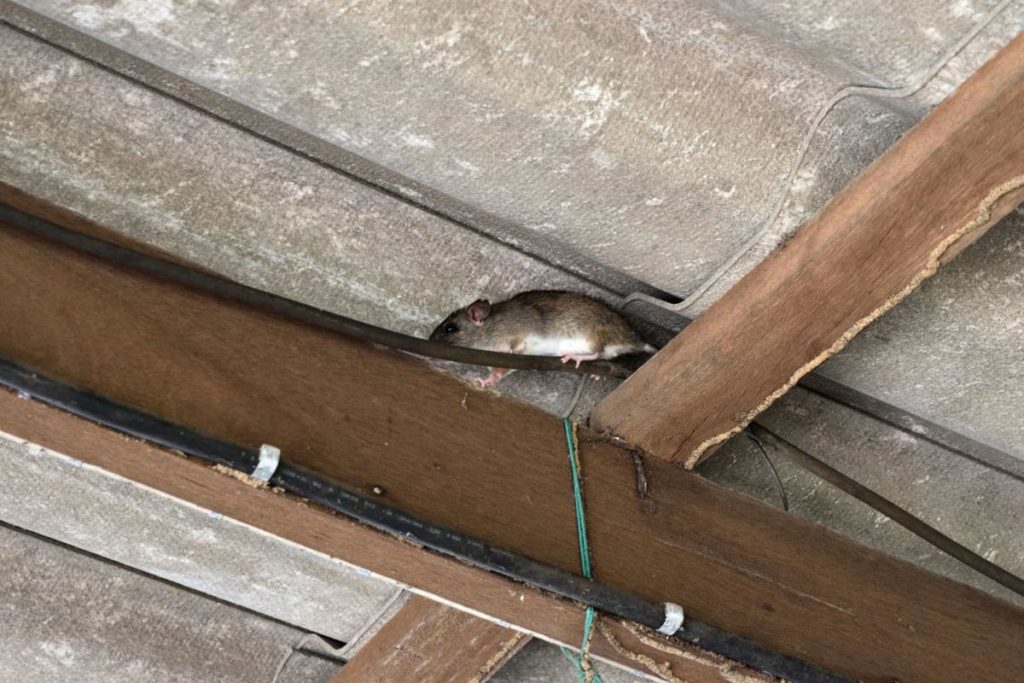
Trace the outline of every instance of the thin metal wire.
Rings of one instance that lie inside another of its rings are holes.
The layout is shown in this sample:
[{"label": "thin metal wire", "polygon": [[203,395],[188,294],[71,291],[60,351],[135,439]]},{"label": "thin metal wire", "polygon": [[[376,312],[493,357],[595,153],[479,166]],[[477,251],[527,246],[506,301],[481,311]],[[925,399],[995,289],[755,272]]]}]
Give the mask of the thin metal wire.
[{"label": "thin metal wire", "polygon": [[776,468],[760,440],[747,430],[746,434],[750,440],[754,443],[768,466],[775,480],[781,500],[784,511],[789,511],[789,503],[786,489]]},{"label": "thin metal wire", "polygon": [[886,516],[935,547],[1013,592],[1024,597],[1024,580],[987,560],[882,496],[757,423],[752,423],[749,428],[758,436],[774,444],[777,451],[799,466],[849,494]]}]

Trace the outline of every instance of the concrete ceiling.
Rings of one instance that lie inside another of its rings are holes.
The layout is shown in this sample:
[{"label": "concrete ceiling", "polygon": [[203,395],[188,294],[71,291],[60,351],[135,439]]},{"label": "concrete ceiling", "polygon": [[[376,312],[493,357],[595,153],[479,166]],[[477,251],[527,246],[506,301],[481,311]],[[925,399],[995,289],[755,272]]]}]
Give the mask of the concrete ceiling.
[{"label": "concrete ceiling", "polygon": [[[1022,10],[992,1],[917,0],[897,5],[856,2],[829,3],[587,2],[533,3],[309,2],[302,6],[237,3],[120,2],[89,4],[67,0],[41,0],[27,4],[70,25],[397,172],[414,182],[505,220],[487,228],[505,240],[550,237],[579,259],[596,261],[684,298],[713,280],[727,286],[899,134],[1021,25]],[[984,25],[983,36],[955,53],[967,37]]]}]

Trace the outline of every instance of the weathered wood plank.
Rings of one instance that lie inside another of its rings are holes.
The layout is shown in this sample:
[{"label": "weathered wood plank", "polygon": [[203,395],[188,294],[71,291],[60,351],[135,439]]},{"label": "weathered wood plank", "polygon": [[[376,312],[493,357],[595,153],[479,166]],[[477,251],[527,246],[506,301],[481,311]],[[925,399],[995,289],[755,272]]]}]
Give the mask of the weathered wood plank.
[{"label": "weathered wood plank", "polygon": [[1024,34],[1013,41],[831,201],[789,241],[750,272],[594,410],[592,424],[654,455],[693,467],[717,445],[742,428],[807,373],[835,353],[869,323],[884,313],[1024,199]]},{"label": "weathered wood plank", "polygon": [[483,683],[528,640],[525,634],[495,624],[420,596],[412,596],[406,603],[341,670],[333,679],[331,683],[391,683],[395,681],[417,681],[421,683]]},{"label": "weathered wood plank", "polygon": [[[569,571],[579,566],[562,426],[556,419],[493,393],[477,391],[414,360],[115,267],[9,230],[0,231],[0,354],[99,393],[208,433],[249,445],[274,443],[289,457],[370,496],[378,488],[387,502],[419,517]],[[868,680],[1007,680],[1006,671],[1024,667],[1024,611],[851,542],[825,530],[723,489],[656,459],[645,459],[650,496],[637,499],[632,455],[584,431],[583,453],[594,570],[600,581],[654,600],[682,603],[692,617],[853,677]],[[305,542],[322,540],[318,526],[292,519],[307,532]],[[135,471],[153,482],[153,472]]]},{"label": "weathered wood plank", "polygon": [[[427,596],[435,596],[559,643],[577,646],[583,630],[583,610],[575,604],[396,539],[289,495],[254,488],[201,462],[179,456],[122,435],[0,388],[0,430],[153,488],[219,514],[224,515],[399,582]],[[669,664],[677,677],[696,683],[765,683],[776,680],[694,647],[683,646],[678,654],[666,653],[639,641],[620,620],[604,617],[601,621],[632,651]],[[592,653],[635,669],[640,665],[616,651],[607,639],[594,637]]]}]

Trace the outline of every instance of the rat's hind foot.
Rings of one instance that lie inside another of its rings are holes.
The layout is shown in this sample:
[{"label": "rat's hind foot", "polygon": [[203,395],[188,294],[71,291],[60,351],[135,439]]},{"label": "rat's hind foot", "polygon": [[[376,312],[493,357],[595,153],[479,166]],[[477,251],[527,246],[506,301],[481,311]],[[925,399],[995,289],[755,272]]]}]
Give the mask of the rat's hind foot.
[{"label": "rat's hind foot", "polygon": [[480,388],[487,388],[495,386],[510,370],[506,368],[492,368],[490,374],[485,378],[475,378],[474,381]]},{"label": "rat's hind foot", "polygon": [[578,369],[582,361],[591,361],[596,360],[600,357],[600,353],[596,352],[593,352],[588,354],[565,354],[561,355],[561,360],[564,364],[570,361],[575,361],[575,367]]}]

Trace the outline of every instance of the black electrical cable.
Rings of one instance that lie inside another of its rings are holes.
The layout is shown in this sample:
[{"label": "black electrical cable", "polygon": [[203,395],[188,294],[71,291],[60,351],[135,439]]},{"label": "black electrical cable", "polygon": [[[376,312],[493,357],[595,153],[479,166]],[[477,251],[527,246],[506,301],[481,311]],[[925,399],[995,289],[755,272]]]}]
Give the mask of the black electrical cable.
[{"label": "black electrical cable", "polygon": [[[665,606],[481,542],[453,530],[427,523],[413,516],[356,493],[308,469],[282,460],[269,483],[357,520],[379,530],[416,543],[440,553],[563,597],[656,630],[665,619]],[[0,384],[40,401],[115,430],[182,453],[250,474],[259,462],[257,450],[220,440],[52,379],[0,358]],[[787,680],[808,683],[851,683],[849,679],[827,672],[804,661],[775,651],[709,625],[688,619],[674,637]]]},{"label": "black electrical cable", "polygon": [[572,372],[622,378],[628,377],[631,372],[625,356],[622,362],[594,361],[581,363],[578,368],[572,363],[563,363],[559,357],[535,356],[503,353],[453,346],[399,333],[322,310],[185,266],[120,245],[65,228],[0,202],[0,221],[19,230],[110,262],[293,320],[350,337],[423,356],[470,364],[504,368]]}]

